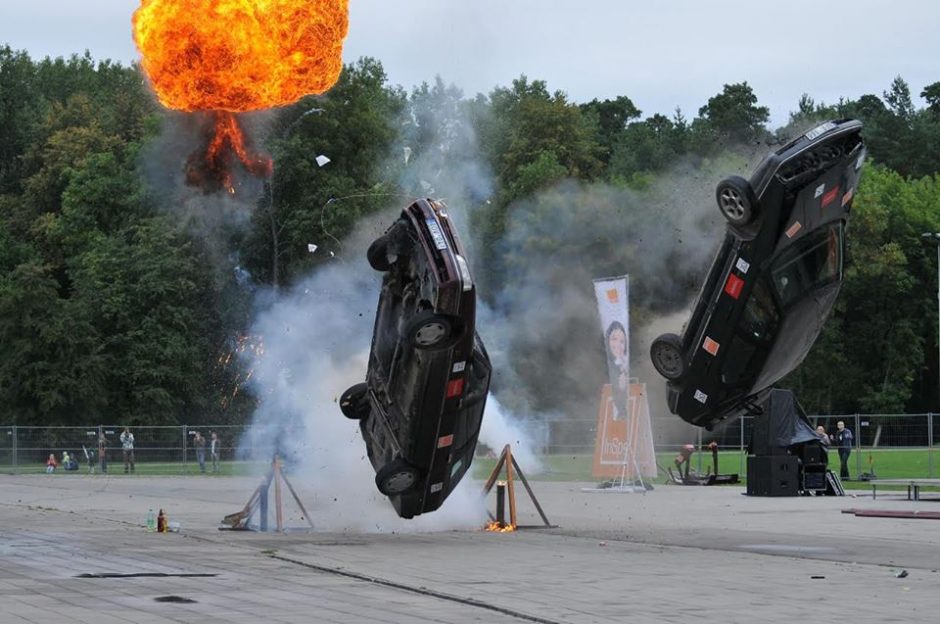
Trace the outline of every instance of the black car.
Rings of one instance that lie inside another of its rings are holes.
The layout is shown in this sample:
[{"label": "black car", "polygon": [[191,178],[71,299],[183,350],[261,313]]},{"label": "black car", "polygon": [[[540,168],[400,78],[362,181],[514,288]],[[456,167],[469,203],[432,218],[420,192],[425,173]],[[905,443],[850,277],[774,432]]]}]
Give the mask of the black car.
[{"label": "black car", "polygon": [[664,334],[653,341],[650,352],[654,368],[668,380],[668,403],[671,411],[692,424],[708,427],[760,403],[773,384],[800,364],[812,346],[838,294],[842,279],[846,226],[865,153],[860,121],[839,119],[819,125],[762,160],[748,181],[734,175],[719,183],[716,194],[718,205],[728,223],[725,238],[712,264],[682,335]]},{"label": "black car", "polygon": [[372,268],[384,272],[365,383],[355,384],[342,395],[339,406],[347,417],[359,420],[379,491],[388,496],[400,517],[408,518],[438,509],[471,465],[481,423],[491,375],[491,363],[475,328],[476,291],[460,240],[443,202],[421,198],[405,208],[393,225],[368,248],[367,257]]}]

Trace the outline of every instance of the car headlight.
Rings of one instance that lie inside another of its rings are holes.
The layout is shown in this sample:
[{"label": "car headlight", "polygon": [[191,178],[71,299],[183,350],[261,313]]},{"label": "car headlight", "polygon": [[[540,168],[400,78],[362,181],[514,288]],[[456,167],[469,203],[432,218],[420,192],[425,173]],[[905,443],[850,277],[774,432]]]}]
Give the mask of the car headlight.
[{"label": "car headlight", "polygon": [[455,254],[456,261],[461,278],[463,291],[470,291],[473,287],[472,280],[467,262],[461,255]]}]

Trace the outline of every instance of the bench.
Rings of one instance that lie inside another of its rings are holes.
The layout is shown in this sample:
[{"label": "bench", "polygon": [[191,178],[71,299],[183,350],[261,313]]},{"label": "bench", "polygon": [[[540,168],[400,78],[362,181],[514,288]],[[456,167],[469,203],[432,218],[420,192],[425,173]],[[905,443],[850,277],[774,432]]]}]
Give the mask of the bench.
[{"label": "bench", "polygon": [[877,496],[877,485],[896,486],[906,486],[908,493],[908,500],[912,500],[916,501],[920,500],[920,491],[921,487],[940,487],[940,479],[926,478],[911,478],[907,479],[877,479],[869,482],[872,487],[873,499]]}]

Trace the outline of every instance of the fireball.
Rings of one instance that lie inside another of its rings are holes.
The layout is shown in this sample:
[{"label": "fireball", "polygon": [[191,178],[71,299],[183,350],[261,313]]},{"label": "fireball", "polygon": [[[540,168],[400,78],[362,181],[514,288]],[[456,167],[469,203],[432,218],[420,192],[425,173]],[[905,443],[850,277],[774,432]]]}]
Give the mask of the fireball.
[{"label": "fireball", "polygon": [[342,45],[348,29],[348,0],[143,0],[132,21],[135,41],[143,56],[142,65],[161,103],[168,108],[185,111],[205,110],[242,112],[288,105],[307,95],[322,93],[336,83],[342,68]]},{"label": "fireball", "polygon": [[323,93],[335,84],[342,70],[342,45],[348,29],[348,0],[143,0],[132,18],[134,39],[142,55],[142,65],[160,102],[167,108],[188,112],[213,111],[214,133],[209,137],[205,152],[191,158],[187,166],[187,180],[210,191],[221,186],[235,193],[229,166],[238,160],[248,172],[260,177],[270,175],[272,170],[269,158],[249,153],[243,132],[234,114],[293,104],[304,96]]}]

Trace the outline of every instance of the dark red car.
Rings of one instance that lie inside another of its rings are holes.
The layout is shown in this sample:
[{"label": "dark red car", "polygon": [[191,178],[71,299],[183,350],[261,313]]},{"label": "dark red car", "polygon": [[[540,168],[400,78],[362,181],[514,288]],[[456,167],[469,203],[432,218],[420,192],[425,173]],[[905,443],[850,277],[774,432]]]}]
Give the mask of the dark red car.
[{"label": "dark red car", "polygon": [[490,381],[491,367],[485,348],[475,330],[476,292],[464,251],[444,202],[421,198],[405,208],[393,225],[367,249],[370,266],[384,273],[365,383],[356,384],[342,395],[339,406],[347,417],[359,420],[379,491],[388,496],[400,517],[408,518],[437,509],[453,490],[472,463]]}]

